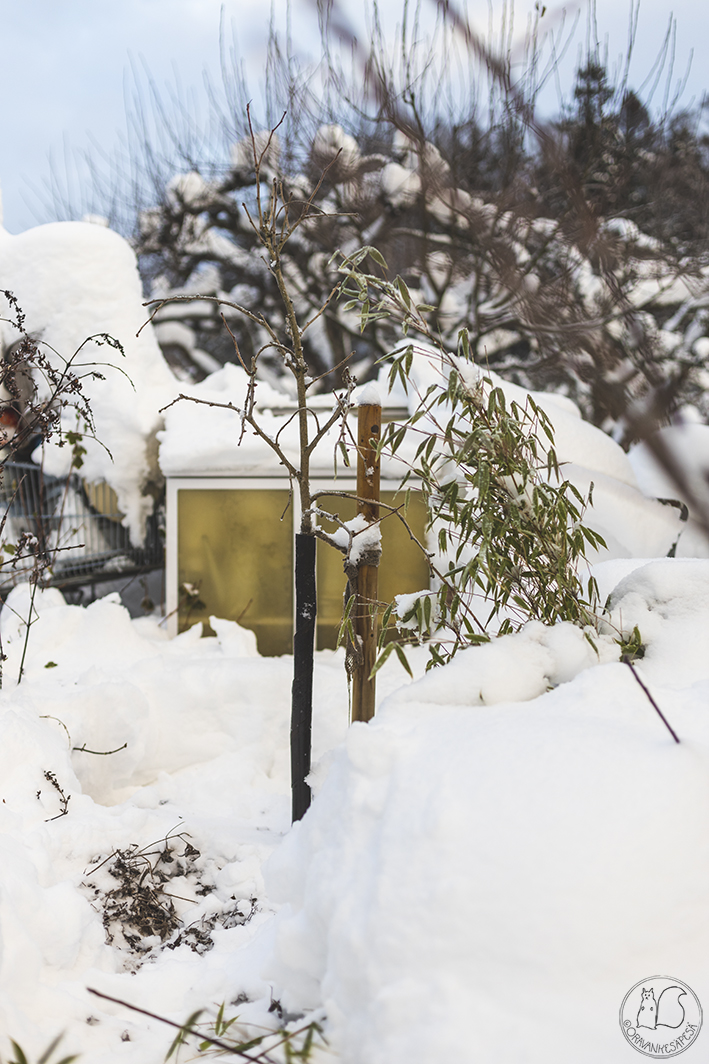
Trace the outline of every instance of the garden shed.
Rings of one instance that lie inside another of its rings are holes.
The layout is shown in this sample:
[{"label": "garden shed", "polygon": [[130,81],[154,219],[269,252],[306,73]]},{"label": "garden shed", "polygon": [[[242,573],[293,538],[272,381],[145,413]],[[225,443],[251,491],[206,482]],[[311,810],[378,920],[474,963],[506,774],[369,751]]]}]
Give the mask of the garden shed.
[{"label": "garden shed", "polygon": [[[255,632],[260,654],[277,655],[291,652],[293,611],[293,544],[298,515],[298,499],[282,469],[262,442],[246,436],[238,446],[239,424],[237,413],[184,402],[168,410],[165,432],[161,433],[160,463],[166,478],[166,593],[171,635],[202,621],[207,629],[210,615],[230,619]],[[396,514],[382,518],[382,558],[379,577],[379,598],[384,602],[429,586],[429,568],[426,558]],[[317,559],[318,610],[317,649],[335,648],[346,582],[340,552],[319,541]],[[398,491],[404,469],[382,464],[381,500],[393,507],[407,503],[407,520],[416,537],[425,543],[426,510],[419,493]],[[355,469],[335,462],[332,439],[317,449],[312,469],[314,491],[356,492]],[[283,395],[273,394],[264,386],[263,416],[276,432],[287,427],[294,409]],[[196,389],[216,388],[232,393],[242,384],[239,367],[228,366]],[[331,496],[322,500],[322,507],[348,521],[356,513],[355,501]],[[406,417],[406,411],[386,406],[381,416],[384,422]],[[332,398],[323,396],[320,401],[331,406]]]}]

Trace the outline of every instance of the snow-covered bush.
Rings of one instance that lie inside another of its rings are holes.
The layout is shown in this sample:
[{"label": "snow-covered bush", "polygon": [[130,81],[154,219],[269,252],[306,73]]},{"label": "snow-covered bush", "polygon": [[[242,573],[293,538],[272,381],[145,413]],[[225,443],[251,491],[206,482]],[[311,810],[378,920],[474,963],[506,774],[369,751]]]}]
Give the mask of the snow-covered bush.
[{"label": "snow-covered bush", "polygon": [[[0,298],[0,312],[7,320],[0,323],[0,350],[5,360],[22,359],[20,348],[24,334],[38,341],[49,365],[60,375],[65,363],[81,347],[73,367],[82,378],[82,388],[89,401],[98,426],[97,439],[84,431],[82,476],[92,483],[106,481],[116,493],[118,506],[135,547],[144,543],[146,522],[164,485],[157,464],[155,434],[162,424],[158,409],[175,396],[176,383],[150,328],[143,328],[146,319],[135,255],[124,238],[104,226],[79,222],[64,222],[38,226],[14,236],[0,227],[0,285],[13,293],[26,318],[18,330],[13,315]],[[67,476],[71,465],[70,448],[57,446],[57,435],[43,447],[44,472],[59,477]],[[52,397],[52,383],[35,378],[41,403]],[[70,410],[63,411],[62,430],[76,431],[76,415]],[[101,338],[107,334],[119,341],[121,351],[100,346]],[[20,412],[26,399],[12,397]],[[21,457],[29,457],[33,450],[29,445]],[[24,384],[31,391],[33,385],[27,377]]]},{"label": "snow-covered bush", "polygon": [[[413,344],[402,344],[392,359],[388,382],[413,392],[411,417],[403,424],[390,424],[381,436],[380,450],[407,454],[409,467],[402,486],[411,478],[421,487],[437,552],[429,559],[436,593],[424,592],[388,606],[383,619],[381,664],[396,646],[387,642],[389,623],[428,639],[433,663],[443,664],[462,647],[489,640],[491,630],[503,635],[534,619],[550,624],[568,620],[583,628],[599,624],[597,590],[591,577],[584,586],[580,569],[588,554],[606,546],[602,535],[583,524],[583,514],[592,501],[592,485],[586,497],[563,474],[554,446],[553,423],[529,393],[523,405],[513,399],[508,405],[505,394],[473,361],[468,330],[460,330],[456,357],[436,341],[427,350],[433,380],[422,395],[412,374],[415,353]],[[362,268],[367,259],[386,269],[386,263],[376,249],[366,248],[342,261],[342,294],[349,297],[348,308],[360,307],[363,330],[371,319],[397,318],[404,332],[414,330],[435,341],[424,318],[429,308],[416,303],[402,277],[383,282]],[[419,441],[412,456],[411,437]]]},{"label": "snow-covered bush", "polygon": [[[428,389],[406,428],[422,435],[410,474],[420,481],[439,555],[448,560],[447,567],[433,566],[437,589],[434,598],[429,593],[387,611],[384,624],[394,615],[403,630],[412,627],[419,638],[427,636],[433,664],[444,663],[462,647],[489,640],[491,630],[503,635],[534,619],[550,625],[569,620],[582,628],[598,627],[598,593],[591,576],[584,585],[581,569],[588,551],[606,547],[602,537],[583,523],[584,511],[593,502],[564,477],[554,449],[553,425],[545,412],[529,394],[524,407],[513,400],[508,407],[504,393],[470,361],[466,333],[461,334],[462,357],[441,359],[442,381]],[[400,428],[391,429],[382,443],[396,451],[403,438]],[[408,348],[393,363],[392,376],[401,369],[409,356]]]},{"label": "snow-covered bush", "polygon": [[[366,153],[341,126],[327,125],[316,130],[304,170],[275,172],[287,195],[316,206],[318,217],[288,248],[283,263],[304,316],[315,316],[337,279],[330,256],[339,248],[347,251],[373,242],[409,286],[415,299],[431,305],[430,317],[443,341],[453,346],[459,328],[468,326],[474,355],[523,386],[565,391],[594,423],[633,437],[624,415],[629,404],[654,394],[662,382],[673,403],[690,401],[704,410],[704,357],[696,344],[706,333],[707,275],[703,259],[695,254],[681,258],[672,244],[650,236],[624,214],[597,218],[589,202],[553,212],[543,201],[477,189],[453,171],[441,152],[423,134],[418,138],[390,128],[379,151]],[[255,197],[254,175],[238,152],[239,165],[220,181],[201,182],[199,198],[186,195],[197,175],[182,175],[179,195],[173,182],[159,205],[142,214],[136,247],[145,268],[150,270],[153,296],[180,294],[219,296],[263,311],[274,322],[283,323],[278,294],[245,213]],[[364,380],[397,339],[387,321],[376,322],[364,337],[353,314],[331,303],[303,345],[315,377],[335,367],[353,350],[357,376]],[[199,379],[207,370],[207,360],[229,358],[229,343],[213,304],[194,302],[187,308],[166,307],[155,320],[166,351],[182,358],[182,374]],[[224,310],[248,362],[263,345],[261,330]],[[280,374],[277,360],[262,356],[262,373]]]},{"label": "snow-covered bush", "polygon": [[[20,458],[27,460],[38,447],[43,451],[51,441],[69,455],[66,463],[72,473],[82,467],[88,441],[99,442],[86,382],[105,379],[104,366],[87,360],[87,350],[107,348],[122,356],[121,343],[105,332],[88,337],[68,357],[33,338],[27,330],[25,314],[13,292],[0,288],[0,352],[6,347],[0,366],[0,585],[4,591],[19,581],[28,581],[32,586],[18,680],[22,678],[37,587],[50,582],[52,572],[78,531],[62,529],[69,491],[68,480],[53,498],[41,465],[9,466]],[[0,684],[2,688],[4,655],[0,638]]]}]

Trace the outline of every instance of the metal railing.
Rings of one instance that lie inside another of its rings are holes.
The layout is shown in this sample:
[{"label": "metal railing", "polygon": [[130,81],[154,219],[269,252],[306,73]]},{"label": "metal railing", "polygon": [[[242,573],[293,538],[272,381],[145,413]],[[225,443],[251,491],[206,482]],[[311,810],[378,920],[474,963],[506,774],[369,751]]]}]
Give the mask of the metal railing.
[{"label": "metal railing", "polygon": [[[133,546],[119,510],[115,493],[106,482],[87,483],[74,473],[67,477],[49,476],[33,463],[7,462],[0,469],[0,518],[6,514],[1,544],[13,547],[31,537],[31,550],[47,570],[43,583],[61,587],[94,583],[161,567],[163,563],[163,544],[156,515],[147,521],[145,542],[139,547]],[[5,590],[28,577],[34,566],[34,556],[15,562],[8,550],[3,550],[0,572],[0,590]]]}]

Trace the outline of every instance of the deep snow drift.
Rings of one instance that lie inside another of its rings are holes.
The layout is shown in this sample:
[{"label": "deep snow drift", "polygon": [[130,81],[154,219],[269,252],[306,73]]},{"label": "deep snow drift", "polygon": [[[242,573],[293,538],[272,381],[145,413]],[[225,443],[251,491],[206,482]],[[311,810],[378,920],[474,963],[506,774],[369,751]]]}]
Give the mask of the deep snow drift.
[{"label": "deep snow drift", "polygon": [[[120,235],[100,225],[81,222],[62,222],[38,226],[14,237],[0,227],[0,274],[2,285],[12,291],[26,317],[25,328],[57,365],[71,358],[80,346],[93,334],[109,334],[122,344],[124,353],[91,341],[83,347],[76,363],[98,427],[98,441],[85,439],[86,452],[83,474],[90,480],[107,480],[113,487],[135,544],[142,543],[145,518],[152,508],[152,498],[143,494],[144,485],[158,476],[155,433],[162,423],[158,412],[178,391],[177,383],[161,353],[151,326],[141,329],[150,314],[142,305],[141,283],[134,252]],[[60,449],[54,440],[45,446],[45,471],[55,475],[65,474],[70,457],[69,448]],[[21,336],[6,322],[0,322],[0,346],[11,347]],[[94,365],[105,377],[96,381],[86,375]],[[74,430],[78,427],[69,410],[65,429]],[[4,297],[0,297],[1,314],[8,317]]]},{"label": "deep snow drift", "polygon": [[[688,982],[703,1002],[709,1000],[709,935],[706,918],[709,859],[709,764],[708,563],[666,560],[647,564],[619,584],[613,596],[615,622],[639,627],[648,649],[638,669],[682,739],[677,746],[625,665],[606,661],[539,696],[544,646],[532,628],[526,650],[536,645],[537,675],[514,646],[526,633],[462,655],[446,668],[386,700],[373,725],[352,727],[309,817],[289,837],[269,865],[270,896],[287,903],[277,918],[276,961],[271,969],[292,1008],[324,1003],[334,1038],[351,1064],[425,1064],[442,1058],[500,1063],[626,1061],[630,1055],[618,1028],[618,1011],[625,993],[639,980],[663,971]],[[489,677],[485,655],[494,656],[501,699],[516,680],[515,701],[479,707]],[[549,661],[546,678],[557,679]]]},{"label": "deep snow drift", "polygon": [[[288,726],[291,659],[260,659],[248,632],[217,620],[218,638],[200,639],[195,629],[169,642],[153,618],[135,621],[112,599],[85,608],[65,606],[58,592],[44,592],[30,635],[25,676],[17,687],[27,592],[18,588],[4,614],[5,684],[1,700],[0,1027],[35,1054],[65,1028],[65,1046],[93,1064],[160,1061],[173,1035],[158,1023],[88,996],[87,985],[180,1021],[197,1007],[237,1001],[226,1009],[255,1024],[274,1024],[273,997],[292,1011],[324,1008],[331,1053],[349,1064],[423,1064],[448,1058],[499,1064],[627,1061],[630,1053],[617,1022],[623,996],[637,981],[661,971],[687,982],[705,1004],[709,999],[707,908],[709,901],[709,774],[708,561],[612,561],[597,567],[603,593],[615,585],[611,623],[627,633],[637,624],[648,649],[636,668],[682,739],[677,746],[618,653],[613,627],[598,643],[599,657],[572,626],[529,625],[521,633],[461,654],[450,665],[409,684],[394,665],[379,675],[382,704],[373,723],[346,728],[346,692],[341,659],[328,652],[317,655],[315,737],[317,798],[302,824],[288,831]],[[130,846],[153,855],[172,849],[171,878],[163,884],[175,910],[173,930],[151,936],[115,892],[123,884],[114,851],[130,866]],[[425,655],[412,656],[419,676]],[[118,748],[110,757],[87,753]]]}]

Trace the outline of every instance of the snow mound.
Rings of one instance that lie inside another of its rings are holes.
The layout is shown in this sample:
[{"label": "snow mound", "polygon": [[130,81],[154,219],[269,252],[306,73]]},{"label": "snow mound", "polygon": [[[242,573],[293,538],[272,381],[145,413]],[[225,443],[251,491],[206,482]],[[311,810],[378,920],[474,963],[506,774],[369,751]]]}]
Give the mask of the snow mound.
[{"label": "snow mound", "polygon": [[[58,591],[51,589],[35,600],[37,615],[31,629],[32,654],[17,692],[24,706],[63,723],[72,746],[101,751],[127,746],[110,757],[76,756],[74,770],[84,792],[103,804],[114,804],[126,798],[136,787],[152,782],[160,775],[212,759],[215,750],[233,755],[236,773],[249,786],[270,786],[269,779],[276,770],[273,751],[280,750],[276,773],[287,791],[288,771],[285,755],[289,704],[281,698],[291,679],[288,659],[272,661],[267,676],[256,652],[253,634],[226,620],[217,620],[217,639],[201,639],[201,624],[170,641],[142,635],[116,595],[101,599],[85,608],[66,605]],[[10,594],[2,619],[5,689],[11,690],[19,669],[29,611],[28,585],[21,585]]]},{"label": "snow mound", "polygon": [[657,431],[652,442],[656,441],[665,449],[670,460],[676,463],[682,474],[686,478],[687,494],[678,486],[655,455],[650,445],[644,441],[631,448],[628,457],[643,493],[661,498],[681,500],[688,505],[689,519],[684,528],[677,547],[677,555],[688,557],[709,557],[709,537],[701,526],[702,517],[706,523],[709,506],[709,425],[688,422],[683,424],[667,426]]},{"label": "snow mound", "polygon": [[535,620],[526,624],[519,633],[497,639],[478,647],[471,647],[459,652],[446,668],[433,670],[420,680],[390,696],[386,706],[420,703],[460,705],[489,705],[510,701],[526,701],[536,698],[553,687],[570,680],[578,673],[603,661],[618,660],[618,649],[611,637],[591,634],[595,648],[580,629],[565,621],[551,628]]},{"label": "snow mound", "polygon": [[[473,651],[387,701],[372,724],[352,726],[311,810],[266,866],[270,895],[284,904],[276,919],[275,954],[265,971],[291,1009],[324,1004],[335,1048],[347,1064],[429,1064],[433,1060],[472,1058],[491,1064],[621,1064],[629,1055],[617,1022],[623,996],[639,980],[665,970],[688,982],[703,1001],[707,996],[709,844],[709,755],[708,562],[667,560],[646,564],[624,579],[614,595],[613,623],[638,624],[648,649],[636,668],[682,738],[676,745],[626,665],[616,661],[594,665],[555,689],[532,698],[539,670],[508,693],[534,700],[476,706],[478,683]],[[536,632],[497,640],[497,677],[509,670],[523,677]]]},{"label": "snow mound", "polygon": [[[85,607],[68,606],[57,589],[37,590],[32,608],[30,587],[23,585],[12,591],[0,617],[4,653],[0,721],[0,1054],[11,1053],[5,1038],[14,1037],[33,1061],[63,1029],[62,1049],[94,1064],[149,1064],[164,1057],[172,1037],[164,1025],[88,996],[87,985],[184,1022],[198,993],[200,1004],[229,1002],[242,993],[251,999],[238,1012],[261,1026],[278,1025],[270,1012],[270,988],[260,976],[273,909],[265,894],[260,866],[290,825],[290,790],[288,737],[292,659],[260,659],[252,634],[227,620],[212,619],[218,637],[202,638],[200,625],[169,641],[154,616],[132,621],[114,594]],[[122,921],[104,922],[106,896],[121,885],[108,869],[114,854],[148,853],[137,859],[141,875],[167,850],[170,835],[176,841],[161,870],[171,877],[165,888],[176,913],[177,929],[165,942]],[[315,762],[341,741],[347,727],[347,693],[342,654],[318,654],[315,669]],[[21,683],[17,685],[29,617],[32,621]],[[125,932],[138,938],[138,949],[126,948]],[[188,842],[195,853],[180,857]],[[263,943],[256,942],[260,927],[266,931]]]},{"label": "snow mound", "polygon": [[[160,467],[166,476],[188,473],[232,472],[259,464],[277,468],[277,462],[271,449],[249,429],[242,435],[242,425],[239,411],[244,406],[248,384],[246,370],[234,364],[228,363],[200,383],[192,385],[182,384],[181,392],[201,402],[180,401],[165,412],[165,429],[158,433],[160,448]],[[276,391],[266,381],[257,383],[256,400],[261,426],[268,436],[274,437],[286,419],[274,416],[269,406],[283,407],[289,403],[288,395]],[[286,448],[291,458],[296,459],[297,427],[287,437]],[[204,405],[209,403],[224,404],[220,407]]]},{"label": "snow mound", "polygon": [[[88,343],[82,350],[79,363],[96,363],[105,380],[83,379],[84,389],[90,400],[101,444],[89,439],[82,474],[89,480],[106,480],[115,490],[134,544],[143,543],[145,519],[152,509],[152,498],[142,495],[146,482],[158,475],[156,456],[151,451],[151,440],[160,424],[159,409],[176,395],[176,382],[162,356],[151,327],[136,333],[147,320],[135,256],[127,242],[118,234],[102,226],[81,222],[62,222],[39,226],[15,236],[0,228],[0,274],[4,286],[13,292],[26,316],[26,331],[68,360],[89,336],[106,332],[123,344],[126,357],[109,347]],[[70,458],[69,449],[50,444],[45,448],[45,470],[52,474],[64,475]],[[6,323],[0,323],[0,344],[13,345],[20,336]],[[74,421],[64,427],[76,429]]]},{"label": "snow mound", "polygon": [[[417,1064],[469,1055],[490,1064],[623,1064],[628,1054],[618,1026],[618,1009],[629,988],[656,971],[672,973],[709,1001],[706,964],[709,867],[708,561],[606,561],[595,570],[605,590],[613,585],[607,635],[596,640],[599,655],[573,626],[530,623],[520,632],[463,654],[401,690],[402,671],[388,661],[377,677],[383,700],[373,723],[347,728],[347,690],[341,652],[315,656],[314,803],[304,820],[289,831],[289,700],[293,660],[258,658],[251,635],[229,621],[211,619],[217,638],[201,639],[199,625],[171,642],[153,616],[133,622],[113,595],[84,608],[67,605],[58,590],[37,591],[22,681],[17,685],[31,603],[28,587],[14,589],[0,619],[4,653],[0,716],[0,1029],[18,1040],[33,1060],[62,1028],[67,1052],[79,1052],[93,1064],[148,1064],[164,1056],[171,1037],[162,1025],[88,996],[87,985],[182,1022],[195,1008],[247,996],[237,1011],[254,1023],[268,1025],[273,994],[289,1009],[323,1009],[335,1058],[346,1064]],[[165,857],[176,929],[166,941],[143,932],[139,953],[124,942],[130,923],[107,919],[106,899],[119,883],[109,868],[118,852]],[[612,658],[637,625],[645,654],[634,667],[682,739],[677,746],[627,666]],[[410,660],[419,676],[427,651],[413,647]]]}]

